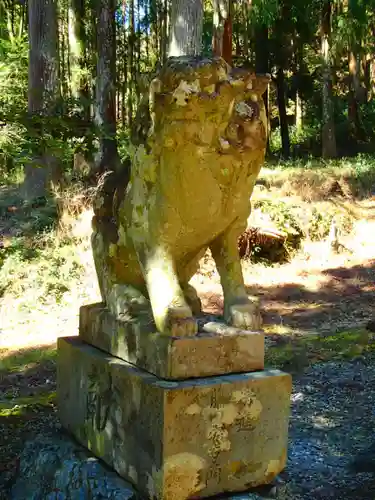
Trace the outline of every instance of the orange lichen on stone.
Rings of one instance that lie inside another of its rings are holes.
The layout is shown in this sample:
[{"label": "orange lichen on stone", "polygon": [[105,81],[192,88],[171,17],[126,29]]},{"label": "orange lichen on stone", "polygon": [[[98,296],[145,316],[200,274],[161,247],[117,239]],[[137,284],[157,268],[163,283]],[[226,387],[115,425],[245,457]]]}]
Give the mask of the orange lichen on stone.
[{"label": "orange lichen on stone", "polygon": [[183,500],[198,493],[200,491],[205,488],[206,484],[201,478],[203,472],[207,467],[206,461],[197,455],[189,453],[181,453],[167,458],[164,468],[163,473],[164,478],[163,483],[164,488],[163,497],[169,500]]}]

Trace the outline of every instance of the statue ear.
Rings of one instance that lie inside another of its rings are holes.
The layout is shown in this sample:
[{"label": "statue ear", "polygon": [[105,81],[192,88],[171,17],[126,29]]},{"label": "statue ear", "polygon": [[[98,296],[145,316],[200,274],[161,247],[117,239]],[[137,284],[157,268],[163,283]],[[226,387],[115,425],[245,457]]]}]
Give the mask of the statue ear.
[{"label": "statue ear", "polygon": [[261,96],[262,96],[267,89],[268,85],[269,84],[271,80],[271,76],[268,74],[255,74],[253,79],[251,80],[251,84],[248,86],[252,85],[252,90],[257,94]]}]

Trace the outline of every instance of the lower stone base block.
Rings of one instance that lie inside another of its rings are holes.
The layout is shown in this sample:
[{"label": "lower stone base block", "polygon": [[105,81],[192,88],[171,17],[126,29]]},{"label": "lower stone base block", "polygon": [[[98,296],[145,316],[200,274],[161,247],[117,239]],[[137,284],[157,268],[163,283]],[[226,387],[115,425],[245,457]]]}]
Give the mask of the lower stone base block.
[{"label": "lower stone base block", "polygon": [[179,381],[166,381],[111,356],[73,337],[58,339],[58,405],[61,422],[80,442],[117,471],[120,475],[134,484],[140,492],[150,498],[169,500],[181,500],[196,497],[205,497],[226,492],[244,491],[252,487],[270,482],[286,466],[287,442],[291,387],[291,376],[277,370],[272,370]]}]

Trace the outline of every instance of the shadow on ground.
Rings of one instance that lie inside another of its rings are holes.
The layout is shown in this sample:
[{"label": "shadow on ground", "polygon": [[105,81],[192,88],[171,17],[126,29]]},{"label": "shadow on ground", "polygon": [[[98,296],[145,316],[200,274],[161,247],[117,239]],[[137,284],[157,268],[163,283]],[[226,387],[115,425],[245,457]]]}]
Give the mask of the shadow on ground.
[{"label": "shadow on ground", "polygon": [[[321,273],[326,279],[323,285],[316,289],[312,290],[305,286],[298,283],[272,287],[256,286],[247,287],[248,293],[259,297],[266,329],[271,325],[294,329],[299,333],[315,331],[322,333],[329,333],[364,324],[375,316],[375,259],[360,266],[334,268],[325,270]],[[208,312],[221,314],[223,306],[222,298],[219,294],[209,293],[202,296],[203,308]],[[306,272],[306,283],[308,280],[308,273]]]},{"label": "shadow on ground", "polygon": [[375,397],[373,389],[375,381],[375,360],[372,353],[350,361],[332,361],[312,366],[301,376],[294,379],[294,389],[292,399],[292,414],[290,430],[289,458],[287,468],[281,476],[291,487],[292,495],[288,498],[317,499],[325,500],[332,499],[360,499],[373,500],[375,489],[375,460],[374,411]]},{"label": "shadow on ground", "polygon": [[50,228],[55,224],[57,217],[57,211],[55,202],[51,199],[38,199],[31,203],[25,203],[20,195],[20,186],[0,186],[0,250],[6,247],[7,240],[14,237],[33,237],[37,233]]},{"label": "shadow on ground", "polygon": [[4,349],[0,350],[0,452],[0,498],[7,498],[6,490],[17,472],[19,465],[19,456],[26,440],[39,433],[43,434],[56,426],[57,418],[54,404],[56,393],[56,371],[55,367],[56,347],[52,345],[42,347],[25,349],[11,352]]},{"label": "shadow on ground", "polygon": [[11,351],[7,349],[0,349],[0,391],[3,399],[21,398],[23,397],[34,396],[40,393],[51,391],[55,389],[55,376],[56,344],[44,346],[28,348]]}]

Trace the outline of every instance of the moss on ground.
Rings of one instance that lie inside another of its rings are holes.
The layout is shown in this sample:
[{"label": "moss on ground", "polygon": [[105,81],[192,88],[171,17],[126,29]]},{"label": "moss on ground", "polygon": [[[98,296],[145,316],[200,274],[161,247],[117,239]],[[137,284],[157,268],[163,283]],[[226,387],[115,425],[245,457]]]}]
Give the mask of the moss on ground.
[{"label": "moss on ground", "polygon": [[298,337],[294,339],[289,339],[281,345],[271,346],[266,353],[266,365],[281,368],[293,372],[297,372],[302,371],[311,365],[320,362],[350,360],[366,354],[370,354],[375,352],[375,343],[373,334],[362,327],[360,327],[328,335],[309,335],[305,337]]},{"label": "moss on ground", "polygon": [[25,397],[12,398],[12,400],[6,401],[0,399],[0,417],[8,417],[12,416],[25,417],[31,411],[37,411],[41,407],[45,407],[55,403],[56,399],[56,391],[48,391],[50,392],[40,393],[36,395]]},{"label": "moss on ground", "polygon": [[0,374],[9,373],[22,372],[27,369],[38,364],[49,362],[55,362],[57,355],[55,344],[51,346],[46,346],[27,349],[23,349],[15,351],[11,351],[4,349],[0,350]]}]

